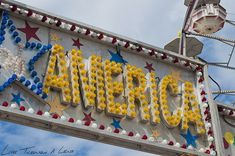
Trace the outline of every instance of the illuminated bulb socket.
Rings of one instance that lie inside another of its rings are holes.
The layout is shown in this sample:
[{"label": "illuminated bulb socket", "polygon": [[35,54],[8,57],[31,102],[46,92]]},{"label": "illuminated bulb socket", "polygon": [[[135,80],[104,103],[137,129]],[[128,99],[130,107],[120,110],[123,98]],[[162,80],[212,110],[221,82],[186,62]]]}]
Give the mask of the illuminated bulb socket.
[{"label": "illuminated bulb socket", "polygon": [[28,111],[28,113],[33,114],[34,113],[34,109],[33,108],[29,108]]},{"label": "illuminated bulb socket", "polygon": [[99,128],[100,130],[104,130],[105,128],[105,126],[104,125],[100,125]]},{"label": "illuminated bulb socket", "polygon": [[80,33],[82,33],[82,28],[76,26],[75,30],[73,31]]},{"label": "illuminated bulb socket", "polygon": [[44,112],[43,116],[48,117],[50,116],[50,113],[48,112]]},{"label": "illuminated bulb socket", "polygon": [[154,137],[149,137],[148,141],[153,142],[155,141]]},{"label": "illuminated bulb socket", "polygon": [[114,132],[115,133],[119,133],[120,132],[119,129],[115,129]]},{"label": "illuminated bulb socket", "polygon": [[91,127],[95,129],[97,128],[97,124],[96,123],[92,123]]},{"label": "illuminated bulb socket", "polygon": [[208,136],[208,141],[210,142],[214,141],[214,139],[211,135],[209,138]]},{"label": "illuminated bulb socket", "polygon": [[176,142],[174,146],[180,148],[181,144],[180,146],[180,143]]},{"label": "illuminated bulb socket", "polygon": [[86,29],[81,28],[81,29],[80,33],[85,34],[86,33]]},{"label": "illuminated bulb socket", "polygon": [[210,128],[211,127],[211,123],[207,123],[206,126],[206,128]]},{"label": "illuminated bulb socket", "polygon": [[225,111],[225,109],[221,107],[218,107],[218,110],[221,114],[221,112],[224,113]]},{"label": "illuminated bulb socket", "polygon": [[82,121],[81,120],[77,120],[76,123],[78,125],[82,125]]},{"label": "illuminated bulb socket", "polygon": [[138,133],[136,133],[135,138],[140,138],[140,134]]},{"label": "illuminated bulb socket", "polygon": [[90,33],[91,37],[95,38],[96,36],[97,38],[97,33],[96,33],[92,31]]},{"label": "illuminated bulb socket", "polygon": [[115,41],[114,45],[121,45],[118,43],[122,42],[120,40],[116,39],[116,43]]},{"label": "illuminated bulb socket", "polygon": [[186,143],[185,145],[184,143],[181,147],[181,148],[186,149],[187,147]]},{"label": "illuminated bulb socket", "polygon": [[54,23],[55,25],[55,20],[51,18],[49,21],[49,24],[53,25]]},{"label": "illuminated bulb socket", "polygon": [[162,144],[167,145],[168,144],[168,140],[164,139],[162,142]]},{"label": "illuminated bulb socket", "polygon": [[97,38],[100,40],[101,40],[105,37],[104,36],[101,32],[100,34],[97,34]]},{"label": "illuminated bulb socket", "polygon": [[231,110],[226,109],[225,112],[226,115],[229,115],[230,111]]},{"label": "illuminated bulb socket", "polygon": [[38,110],[36,114],[39,115],[43,115],[43,112],[40,110]]},{"label": "illuminated bulb socket", "polygon": [[60,119],[60,120],[65,121],[66,121],[67,118],[63,115],[62,115]]},{"label": "illuminated bulb socket", "polygon": [[91,122],[92,121],[85,121],[83,124],[86,126],[90,126]]},{"label": "illuminated bulb socket", "polygon": [[183,60],[179,62],[181,63],[180,64],[184,66],[186,63],[187,62]]},{"label": "illuminated bulb socket", "polygon": [[129,132],[128,135],[129,136],[131,137],[135,135],[134,134],[133,132]]},{"label": "illuminated bulb socket", "polygon": [[194,149],[193,146],[190,145],[186,148],[190,150]]},{"label": "illuminated bulb socket", "polygon": [[201,148],[200,147],[199,152],[203,152],[204,154],[205,149],[204,148]]},{"label": "illuminated bulb socket", "polygon": [[32,12],[32,16],[31,14],[30,18],[35,19],[36,19],[36,14]]},{"label": "illuminated bulb socket", "polygon": [[155,55],[159,58],[160,58],[164,55],[163,54],[156,52],[155,51]]},{"label": "illuminated bulb socket", "polygon": [[40,14],[35,14],[35,18],[38,20],[41,20],[43,16],[39,15]]},{"label": "illuminated bulb socket", "polygon": [[69,30],[70,30],[71,27],[72,26],[66,23],[63,23],[62,25],[64,29]]},{"label": "illuminated bulb socket", "polygon": [[167,58],[168,61],[172,62],[174,60],[173,57],[169,56]]},{"label": "illuminated bulb socket", "polygon": [[10,5],[8,4],[3,4],[3,6],[5,9],[9,9],[10,7]]},{"label": "illuminated bulb socket", "polygon": [[107,127],[107,129],[105,129],[109,132],[112,132],[112,128],[111,127]]},{"label": "illuminated bulb socket", "polygon": [[120,134],[125,135],[127,134],[126,130],[122,130]]},{"label": "illuminated bulb socket", "polygon": [[129,47],[132,47],[134,45],[131,43],[129,43]]},{"label": "illuminated bulb socket", "polygon": [[14,109],[17,108],[17,104],[13,103],[13,105],[12,103],[10,107]]},{"label": "illuminated bulb socket", "polygon": [[203,108],[207,108],[208,106],[208,104],[207,103],[203,103],[202,107],[203,105]]},{"label": "illuminated bulb socket", "polygon": [[106,41],[107,40],[107,36],[105,35],[102,36],[104,37],[100,40]]},{"label": "illuminated bulb socket", "polygon": [[73,123],[74,123],[74,119],[73,118],[69,118],[68,122]]},{"label": "illuminated bulb socket", "polygon": [[196,70],[196,65],[195,64],[191,64],[191,66],[192,70]]},{"label": "illuminated bulb socket", "polygon": [[174,144],[174,142],[173,141],[169,141],[168,144],[168,145],[173,146]]},{"label": "illuminated bulb socket", "polygon": [[201,91],[202,90],[203,90],[205,86],[202,84],[200,86]]},{"label": "illuminated bulb socket", "polygon": [[125,43],[127,42],[122,41],[118,41],[118,44],[121,46],[125,46]]},{"label": "illuminated bulb socket", "polygon": [[19,13],[23,15],[26,15],[26,10],[22,9],[20,9]]},{"label": "illuminated bulb socket", "polygon": [[136,50],[137,48],[135,45],[131,44],[130,43],[130,47],[132,50]]},{"label": "illuminated bulb socket", "polygon": [[210,153],[212,155],[216,155],[216,153],[213,149]]},{"label": "illuminated bulb socket", "polygon": [[[142,50],[144,53],[148,54],[149,52],[149,50],[143,47]],[[151,51],[150,50],[150,52],[151,52]]]},{"label": "illuminated bulb socket", "polygon": [[200,77],[202,76],[202,72],[197,72],[197,76]]},{"label": "illuminated bulb socket", "polygon": [[105,37],[105,41],[110,42],[112,42],[112,38],[107,36]]},{"label": "illuminated bulb socket", "polygon": [[208,148],[205,152],[206,154],[210,154],[210,150]]}]

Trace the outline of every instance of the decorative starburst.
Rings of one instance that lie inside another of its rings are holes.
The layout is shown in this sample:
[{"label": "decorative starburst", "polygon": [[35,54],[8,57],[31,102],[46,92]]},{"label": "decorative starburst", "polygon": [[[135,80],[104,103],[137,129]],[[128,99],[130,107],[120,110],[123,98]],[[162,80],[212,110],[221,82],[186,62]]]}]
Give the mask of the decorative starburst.
[{"label": "decorative starburst", "polygon": [[55,33],[51,33],[50,36],[51,41],[53,41],[57,42],[62,40],[59,35]]},{"label": "decorative starburst", "polygon": [[152,133],[152,137],[156,138],[155,139],[160,136],[160,134],[157,130],[150,128],[150,129]]},{"label": "decorative starburst", "polygon": [[61,116],[62,115],[64,110],[70,106],[66,106],[62,104],[61,104],[59,95],[58,95],[55,93],[51,93],[51,97],[52,97],[50,101],[48,101],[48,103],[50,106],[50,111],[48,112],[53,113],[55,113]]},{"label": "decorative starburst", "polygon": [[184,81],[181,77],[181,72],[172,68],[170,68],[171,74],[173,78],[177,81],[179,81],[184,82]]}]

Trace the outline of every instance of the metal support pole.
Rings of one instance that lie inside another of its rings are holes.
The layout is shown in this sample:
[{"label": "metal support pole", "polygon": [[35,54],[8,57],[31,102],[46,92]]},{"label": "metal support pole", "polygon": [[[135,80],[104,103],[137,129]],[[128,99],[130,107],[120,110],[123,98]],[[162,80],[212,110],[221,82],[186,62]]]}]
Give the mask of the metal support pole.
[{"label": "metal support pole", "polygon": [[223,146],[223,140],[220,123],[220,119],[218,111],[217,105],[213,99],[212,94],[210,88],[209,82],[208,71],[208,67],[206,66],[204,66],[204,74],[206,75],[205,78],[205,84],[206,92],[208,92],[208,100],[210,108],[211,115],[212,121],[213,130],[215,142],[217,154],[217,156],[224,156],[225,154],[225,152]]},{"label": "metal support pole", "polygon": [[184,21],[183,27],[182,30],[182,35],[180,39],[179,48],[179,54],[186,56],[186,33],[188,29],[190,20],[194,10],[196,7],[199,1],[200,0],[193,0],[191,4],[188,7]]},{"label": "metal support pole", "polygon": [[235,40],[228,39],[216,36],[212,35],[201,34],[190,32],[188,32],[188,35],[192,35],[197,36],[204,37],[217,40],[222,41],[230,42],[231,43],[235,43]]}]

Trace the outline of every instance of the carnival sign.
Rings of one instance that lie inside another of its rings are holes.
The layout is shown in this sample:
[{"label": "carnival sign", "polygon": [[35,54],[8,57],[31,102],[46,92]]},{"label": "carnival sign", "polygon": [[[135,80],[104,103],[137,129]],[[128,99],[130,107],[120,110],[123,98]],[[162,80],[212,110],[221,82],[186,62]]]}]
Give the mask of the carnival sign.
[{"label": "carnival sign", "polygon": [[205,86],[205,76],[203,68],[204,64],[198,61],[191,59],[141,43],[123,38],[92,27],[69,21],[63,18],[53,16],[20,4],[1,2],[2,13],[0,33],[1,86],[0,84],[1,118],[9,121],[65,134],[79,137],[158,154],[173,155],[177,153],[188,153],[199,155],[216,154],[214,143],[213,128],[211,122],[210,110],[207,98],[207,90]]}]

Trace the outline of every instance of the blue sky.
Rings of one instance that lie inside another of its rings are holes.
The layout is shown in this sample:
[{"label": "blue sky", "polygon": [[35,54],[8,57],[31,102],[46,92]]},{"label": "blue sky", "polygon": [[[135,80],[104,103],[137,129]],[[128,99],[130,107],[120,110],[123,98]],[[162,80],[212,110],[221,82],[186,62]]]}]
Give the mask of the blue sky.
[{"label": "blue sky", "polygon": [[[181,28],[183,21],[186,8],[183,4],[183,0],[174,1],[172,0],[120,0],[88,0],[84,1],[80,0],[49,0],[17,0],[19,1],[48,11],[63,16],[101,28],[119,34],[123,35],[157,46],[162,47],[171,40],[176,37]],[[32,145],[37,146],[37,149],[45,149],[58,148],[63,146],[73,149],[78,152],[70,155],[94,156],[98,154],[104,156],[125,156],[128,152],[128,156],[150,156],[151,154],[144,153],[99,143],[53,133],[4,122],[0,122],[1,129],[0,130],[0,151],[5,145],[9,144],[10,148],[20,148]],[[217,42],[207,39],[200,38],[205,44],[201,57],[207,60],[213,61],[226,61],[231,48]],[[223,89],[235,89],[235,81],[233,81],[235,75],[234,71],[230,71],[219,68],[209,67],[210,75],[214,78],[221,84]],[[227,10],[230,13],[228,18],[235,21],[234,6],[235,2],[232,0],[221,0],[223,5]],[[218,34],[226,37],[235,39],[235,29],[228,25]],[[222,96],[218,99],[227,103],[235,102],[235,97],[228,97]],[[234,56],[230,64],[235,66],[235,58]],[[217,89],[213,84],[212,89]]]}]

